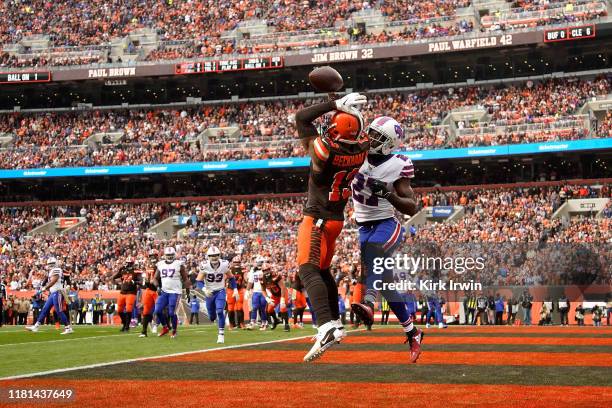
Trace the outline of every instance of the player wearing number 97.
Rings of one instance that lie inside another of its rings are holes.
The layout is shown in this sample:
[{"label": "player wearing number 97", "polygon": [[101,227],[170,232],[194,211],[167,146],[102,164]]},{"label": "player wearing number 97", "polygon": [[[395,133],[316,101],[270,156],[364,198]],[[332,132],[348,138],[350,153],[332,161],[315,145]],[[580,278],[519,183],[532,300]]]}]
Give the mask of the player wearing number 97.
[{"label": "player wearing number 97", "polygon": [[239,296],[236,281],[233,275],[230,271],[230,266],[227,260],[220,259],[220,250],[214,246],[210,246],[206,252],[207,260],[200,263],[200,271],[196,279],[196,284],[199,290],[203,290],[206,297],[206,305],[209,317],[211,321],[217,320],[218,328],[218,334],[217,343],[221,344],[224,343],[224,337],[226,296],[225,283],[226,278],[229,278],[230,287],[234,290],[233,295],[236,300]]},{"label": "player wearing number 97", "polygon": [[172,247],[166,247],[164,250],[164,260],[159,261],[156,266],[157,269],[155,277],[156,286],[160,289],[160,294],[155,305],[155,312],[163,328],[159,335],[161,337],[169,332],[166,322],[166,318],[163,312],[166,307],[168,308],[168,315],[172,324],[172,333],[171,338],[175,338],[177,333],[178,319],[176,312],[182,294],[183,286],[188,292],[191,285],[184,267],[181,261],[176,259],[176,250]]},{"label": "player wearing number 97", "polygon": [[368,156],[353,180],[351,185],[356,219],[359,229],[360,248],[363,268],[359,285],[362,295],[364,283],[367,289],[363,301],[358,300],[351,305],[354,312],[368,325],[373,324],[373,307],[378,289],[388,302],[391,309],[397,317],[406,334],[406,341],[410,346],[410,360],[416,363],[421,349],[422,332],[415,328],[403,297],[397,291],[388,289],[384,284],[393,282],[393,270],[384,268],[382,273],[374,270],[375,259],[383,259],[391,256],[403,240],[404,229],[395,217],[395,210],[411,216],[416,213],[416,201],[409,180],[414,177],[414,167],[409,157],[392,153],[404,137],[404,130],[397,121],[387,116],[375,118],[367,129],[370,145]]},{"label": "player wearing number 97", "polygon": [[[308,197],[304,212],[304,217],[298,231],[298,251],[299,278],[307,291],[318,321],[318,333],[311,349],[304,357],[304,361],[312,361],[320,357],[327,349],[340,341],[346,334],[339,318],[338,291],[334,278],[330,272],[330,265],[334,253],[335,241],[342,229],[344,221],[344,210],[350,194],[349,184],[366,157],[369,145],[367,139],[363,134],[363,118],[357,107],[367,102],[367,97],[358,93],[351,93],[338,100],[316,104],[299,110],[296,115],[296,126],[303,146],[309,153],[311,160],[308,185]],[[320,135],[312,122],[330,111],[334,113],[326,130]]]},{"label": "player wearing number 97", "polygon": [[45,290],[49,290],[49,294],[47,300],[34,325],[30,326],[25,326],[26,329],[33,332],[38,332],[40,326],[44,320],[50,313],[52,307],[54,308],[61,322],[65,327],[64,331],[60,334],[64,335],[72,333],[73,330],[67,317],[63,311],[62,303],[63,303],[63,271],[58,267],[58,263],[56,257],[49,257],[46,262],[46,263],[49,268],[47,279],[43,282],[44,287],[40,288],[36,294],[40,296]]}]

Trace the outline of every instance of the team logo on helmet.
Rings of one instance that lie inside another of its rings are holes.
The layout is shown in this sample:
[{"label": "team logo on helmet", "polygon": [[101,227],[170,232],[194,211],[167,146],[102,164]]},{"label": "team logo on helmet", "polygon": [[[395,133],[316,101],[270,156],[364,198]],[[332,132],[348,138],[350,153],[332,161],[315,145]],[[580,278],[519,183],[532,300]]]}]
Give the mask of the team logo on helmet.
[{"label": "team logo on helmet", "polygon": [[392,118],[387,116],[383,116],[374,119],[368,127],[367,130],[368,136],[370,140],[370,153],[377,154],[388,155],[399,146],[405,135],[404,129],[399,122]]}]

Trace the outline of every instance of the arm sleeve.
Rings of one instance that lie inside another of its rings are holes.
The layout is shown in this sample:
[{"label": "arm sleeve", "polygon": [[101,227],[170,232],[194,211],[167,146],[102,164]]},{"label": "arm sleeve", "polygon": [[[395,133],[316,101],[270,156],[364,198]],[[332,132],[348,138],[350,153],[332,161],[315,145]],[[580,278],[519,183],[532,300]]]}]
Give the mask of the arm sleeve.
[{"label": "arm sleeve", "polygon": [[317,129],[312,122],[319,117],[328,112],[335,110],[336,106],[334,101],[328,101],[300,109],[296,114],[295,118],[296,122],[296,126],[300,138],[306,138],[316,136],[318,135]]}]

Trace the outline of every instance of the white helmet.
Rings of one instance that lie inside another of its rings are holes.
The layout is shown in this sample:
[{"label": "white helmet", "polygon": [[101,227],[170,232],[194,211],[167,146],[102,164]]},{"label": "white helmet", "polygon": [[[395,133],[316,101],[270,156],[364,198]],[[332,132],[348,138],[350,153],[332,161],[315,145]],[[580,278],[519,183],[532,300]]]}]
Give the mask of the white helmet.
[{"label": "white helmet", "polygon": [[220,251],[218,247],[214,246],[210,246],[207,251],[207,257],[219,257],[220,255]]},{"label": "white helmet", "polygon": [[56,265],[57,263],[57,259],[54,257],[49,257],[46,262],[47,266]]},{"label": "white helmet", "polygon": [[389,154],[399,146],[401,141],[404,139],[404,130],[400,123],[388,116],[383,116],[375,118],[366,129],[370,140],[370,147],[369,152],[374,154],[387,155]]},{"label": "white helmet", "polygon": [[168,261],[172,261],[174,260],[176,256],[176,252],[174,248],[172,247],[166,247],[164,250],[164,258]]}]

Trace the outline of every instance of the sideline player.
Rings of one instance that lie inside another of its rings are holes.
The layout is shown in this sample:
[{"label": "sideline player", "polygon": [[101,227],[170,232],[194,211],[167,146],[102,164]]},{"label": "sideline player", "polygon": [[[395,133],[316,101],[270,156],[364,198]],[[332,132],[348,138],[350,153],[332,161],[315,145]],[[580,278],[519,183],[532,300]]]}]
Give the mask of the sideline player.
[{"label": "sideline player", "polygon": [[207,259],[200,264],[200,271],[196,279],[197,288],[203,290],[206,297],[206,306],[209,318],[212,322],[217,321],[218,327],[218,332],[217,343],[221,344],[224,343],[225,313],[226,299],[225,281],[228,277],[230,286],[234,291],[233,296],[235,300],[239,295],[237,288],[236,281],[230,270],[228,261],[220,258],[220,251],[215,245],[208,248],[206,255]]},{"label": "sideline player", "polygon": [[178,322],[176,311],[181,298],[183,287],[187,289],[188,295],[191,283],[181,261],[176,259],[176,250],[172,247],[166,247],[164,250],[164,259],[160,261],[156,264],[157,269],[155,277],[155,283],[160,289],[160,293],[155,305],[155,312],[162,327],[162,329],[158,336],[163,336],[169,332],[166,317],[163,312],[166,307],[168,308],[168,316],[172,325],[172,331],[171,338],[175,338],[177,334]]},{"label": "sideline player", "polygon": [[260,265],[259,259],[257,262],[258,265],[251,270],[248,274],[247,290],[246,295],[246,299],[251,299],[251,307],[250,316],[251,320],[246,329],[253,330],[256,326],[257,313],[259,313],[261,324],[260,330],[265,331],[268,325],[267,318],[267,305],[268,303],[266,299],[265,290],[263,282],[263,258]]},{"label": "sideline player", "polygon": [[[416,201],[409,180],[414,177],[414,168],[410,159],[405,156],[391,153],[399,144],[404,135],[404,130],[396,120],[386,116],[375,118],[367,129],[370,146],[368,157],[352,181],[352,192],[356,221],[359,226],[359,236],[363,269],[360,278],[360,285],[366,284],[366,291],[363,302],[359,298],[351,306],[354,312],[368,325],[372,325],[374,321],[373,315],[376,296],[375,282],[390,283],[394,281],[392,269],[385,269],[380,275],[373,271],[375,258],[390,258],[403,240],[404,229],[395,217],[395,210],[411,216],[416,213]],[[396,291],[382,287],[381,293],[398,319],[406,334],[406,341],[410,346],[410,361],[416,362],[421,352],[422,331],[414,327],[412,318],[402,295]]]},{"label": "sideline player", "polygon": [[272,330],[276,329],[277,326],[280,321],[276,315],[275,307],[279,306],[279,314],[284,324],[284,331],[289,331],[287,304],[288,295],[287,294],[287,289],[281,274],[274,272],[269,264],[265,264],[262,269],[263,271],[263,285],[265,288],[267,296],[266,300],[268,304],[267,309],[267,314],[272,320]]},{"label": "sideline player", "polygon": [[122,326],[120,332],[129,332],[131,319],[136,301],[136,297],[140,280],[140,274],[137,274],[135,270],[135,263],[132,257],[128,257],[125,262],[125,265],[110,278],[113,282],[119,278],[121,281],[120,293],[117,304],[117,312],[121,318]]},{"label": "sideline player", "polygon": [[[311,160],[308,185],[308,198],[304,210],[304,216],[298,231],[298,247],[297,256],[300,280],[305,287],[317,318],[318,332],[311,350],[304,356],[304,361],[312,361],[320,357],[327,349],[347,335],[339,319],[338,290],[334,279],[329,270],[334,252],[335,242],[342,229],[344,221],[344,210],[350,194],[349,184],[365,159],[369,144],[366,137],[362,137],[363,125],[363,118],[357,107],[366,103],[368,98],[358,93],[351,93],[338,100],[321,103],[306,107],[297,112],[295,119],[299,137],[304,148],[309,154]],[[334,113],[326,130],[320,135],[313,121],[330,112]]]},{"label": "sideline player", "polygon": [[[235,256],[231,263],[230,270],[233,275],[236,282],[236,289],[231,289],[229,281],[226,281],[226,298],[229,322],[230,322],[230,330],[238,328],[244,328],[244,313],[243,308],[244,304],[245,288],[243,272],[240,256]],[[238,297],[233,296],[235,291],[238,291]]]},{"label": "sideline player", "polygon": [[63,271],[58,267],[56,258],[52,257],[49,257],[46,263],[49,268],[48,277],[43,285],[45,285],[37,292],[39,294],[47,290],[49,291],[49,295],[34,325],[24,327],[28,330],[34,332],[38,332],[40,326],[49,313],[52,307],[54,308],[61,322],[65,327],[65,328],[61,335],[73,333],[73,330],[67,317],[63,310],[63,298],[62,294],[63,290]]},{"label": "sideline player", "polygon": [[[141,301],[143,309],[142,312],[142,333],[138,336],[142,338],[148,336],[148,326],[153,320],[153,314],[158,295],[157,294],[157,287],[155,283],[155,270],[156,272],[155,264],[157,257],[157,251],[151,250],[148,254],[148,259],[144,262],[146,262],[144,273],[143,287]],[[151,332],[155,333],[154,329],[154,325]]]}]

